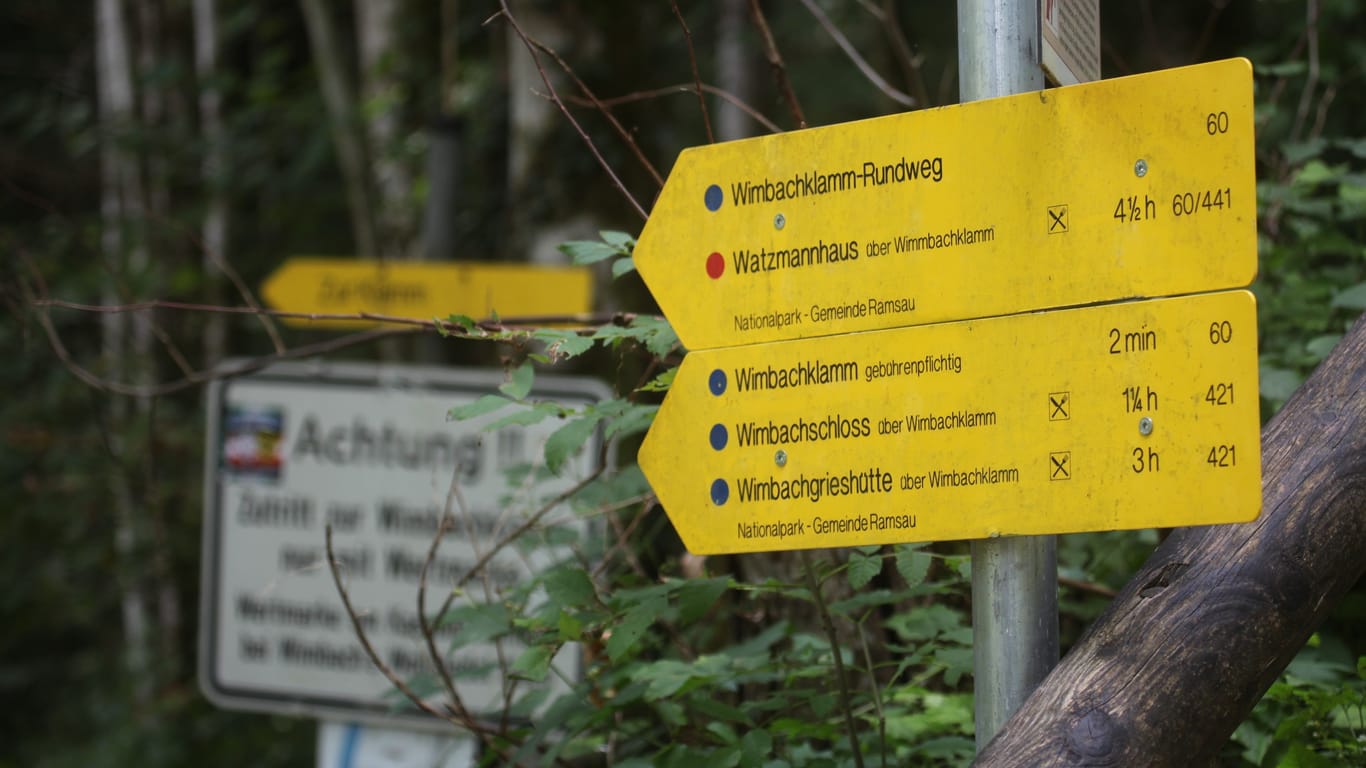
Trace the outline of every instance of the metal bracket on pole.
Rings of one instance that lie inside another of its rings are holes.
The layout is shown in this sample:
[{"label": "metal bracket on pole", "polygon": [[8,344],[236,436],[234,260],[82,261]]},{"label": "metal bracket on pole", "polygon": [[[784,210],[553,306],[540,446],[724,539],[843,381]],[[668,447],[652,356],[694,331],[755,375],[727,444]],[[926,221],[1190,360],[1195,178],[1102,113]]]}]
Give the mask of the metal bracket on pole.
[{"label": "metal bracket on pole", "polygon": [[[972,573],[976,746],[980,752],[1057,662],[1058,652],[1056,537],[1046,536],[978,540],[971,543]],[[1038,0],[958,0],[958,41],[961,102],[1043,89],[1044,79],[1039,63],[1040,33]]]}]

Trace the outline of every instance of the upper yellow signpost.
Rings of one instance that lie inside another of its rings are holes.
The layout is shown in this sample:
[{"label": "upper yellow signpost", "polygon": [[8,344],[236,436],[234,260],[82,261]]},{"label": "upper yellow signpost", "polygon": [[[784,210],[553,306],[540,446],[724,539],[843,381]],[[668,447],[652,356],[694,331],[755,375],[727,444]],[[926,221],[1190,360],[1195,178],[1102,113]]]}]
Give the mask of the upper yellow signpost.
[{"label": "upper yellow signpost", "polygon": [[[262,287],[263,299],[276,310],[312,314],[341,314],[368,313],[425,319],[460,314],[475,318],[498,316],[579,314],[592,310],[592,278],[588,268],[464,262],[384,262],[356,259],[293,257],[268,277]],[[375,322],[367,319],[315,320],[308,318],[286,318],[287,324],[314,327],[369,327]]]},{"label": "upper yellow signpost", "polygon": [[1256,216],[1251,65],[1243,58],[691,149],[681,153],[634,251],[637,268],[687,348],[702,349],[906,326],[1119,299],[1175,295],[1248,285],[1256,274]]},{"label": "upper yellow signpost", "polygon": [[1237,522],[1257,517],[1261,491],[1256,316],[1251,293],[1234,291],[688,353],[641,449],[638,460],[689,552],[708,554]]}]

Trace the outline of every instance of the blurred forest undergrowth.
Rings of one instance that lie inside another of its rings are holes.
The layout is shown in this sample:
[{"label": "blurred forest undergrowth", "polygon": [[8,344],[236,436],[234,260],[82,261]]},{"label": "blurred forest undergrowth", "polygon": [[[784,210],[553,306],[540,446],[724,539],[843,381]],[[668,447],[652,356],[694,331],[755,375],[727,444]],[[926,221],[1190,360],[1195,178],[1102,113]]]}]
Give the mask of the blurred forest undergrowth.
[{"label": "blurred forest undergrowth", "polygon": [[[452,237],[480,259],[539,260],[540,232],[580,263],[601,263],[603,324],[582,330],[525,330],[458,316],[442,329],[441,362],[503,366],[514,384],[548,367],[602,376],[615,384],[620,397],[569,415],[520,403],[518,383],[496,405],[519,418],[566,418],[556,451],[569,451],[602,426],[628,459],[682,354],[628,263],[639,218],[573,128],[551,107],[518,39],[493,3],[265,4],[248,0],[98,0],[92,7],[17,2],[0,10],[0,241],[5,309],[0,447],[6,631],[0,639],[0,766],[296,765],[312,760],[314,721],[214,710],[197,691],[193,677],[199,574],[203,403],[196,373],[228,357],[323,354],[352,359],[410,359],[420,352],[409,331],[351,334],[270,328],[254,314],[220,315],[188,306],[247,305],[247,293],[288,255],[390,253],[401,258],[419,248],[421,211],[434,192],[424,166],[435,124],[457,127],[462,159]],[[698,560],[685,554],[636,467],[626,461],[569,500],[610,534],[577,544],[576,558],[486,605],[457,604],[458,643],[519,636],[529,649],[509,663],[508,680],[550,676],[553,650],[571,640],[585,647],[585,674],[565,699],[516,701],[513,710],[545,714],[484,732],[490,765],[514,758],[559,764],[801,766],[849,764],[851,720],[866,761],[959,766],[972,757],[972,659],[966,542]],[[1256,75],[1259,254],[1258,302],[1263,416],[1270,417],[1366,307],[1366,18],[1352,0],[1104,4],[1102,11],[1106,77],[1238,55],[1252,59]],[[744,2],[679,4],[687,35],[670,3],[635,4],[627,14],[598,3],[522,2],[511,8],[605,101],[620,124],[661,175],[682,147],[769,130],[711,91],[705,115],[689,85],[696,79],[739,96],[776,127],[796,127]],[[916,107],[956,102],[953,6],[853,1],[821,3],[828,30],[804,3],[764,3],[766,19],[807,122],[820,125],[905,110],[852,64],[831,28]],[[1226,746],[1227,766],[1366,765],[1366,591],[1351,592]],[[1059,537],[1063,645],[1073,642],[1154,547],[1156,530]],[[659,185],[621,136],[544,54],[540,59],[603,160],[647,210]],[[128,100],[107,76],[119,53],[105,38],[114,10],[123,14]],[[181,304],[121,315],[39,303],[45,298],[105,307],[158,298]],[[377,7],[392,7],[390,36],[372,61],[365,35]],[[336,115],[326,85],[337,74],[354,98]],[[205,53],[203,9],[215,19],[213,55]],[[365,193],[367,225],[356,225],[356,195]]]}]

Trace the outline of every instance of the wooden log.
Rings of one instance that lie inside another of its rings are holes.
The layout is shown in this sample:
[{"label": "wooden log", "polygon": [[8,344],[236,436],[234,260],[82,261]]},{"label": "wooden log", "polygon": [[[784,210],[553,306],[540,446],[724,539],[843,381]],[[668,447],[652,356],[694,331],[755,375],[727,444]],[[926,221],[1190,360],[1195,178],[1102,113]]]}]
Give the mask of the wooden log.
[{"label": "wooden log", "polygon": [[1366,571],[1366,314],[1263,431],[1263,510],[1259,519],[1249,524],[1179,529],[1165,541],[977,759],[975,766],[1196,766],[1212,764],[1232,734],[1335,603]]}]

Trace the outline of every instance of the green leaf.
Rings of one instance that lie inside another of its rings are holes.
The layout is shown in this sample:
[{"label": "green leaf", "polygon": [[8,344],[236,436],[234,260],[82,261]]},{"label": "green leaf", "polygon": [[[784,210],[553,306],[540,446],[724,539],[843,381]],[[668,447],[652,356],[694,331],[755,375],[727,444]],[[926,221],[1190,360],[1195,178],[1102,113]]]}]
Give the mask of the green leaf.
[{"label": "green leaf", "polygon": [[1283,146],[1282,150],[1286,160],[1291,166],[1296,166],[1321,155],[1327,146],[1327,142],[1321,138],[1316,138],[1304,142],[1288,143]]},{"label": "green leaf", "polygon": [[611,271],[613,278],[618,278],[625,274],[635,271],[634,259],[630,257],[624,257],[614,262],[611,266]]},{"label": "green leaf", "polygon": [[1318,160],[1312,160],[1307,163],[1295,174],[1294,183],[1298,185],[1309,186],[1315,186],[1338,179],[1345,171],[1345,166],[1329,166]]},{"label": "green leaf", "polygon": [[595,263],[620,254],[619,249],[607,243],[592,241],[569,241],[558,246],[559,250],[569,256],[574,264],[583,265]]},{"label": "green leaf", "polygon": [[452,648],[463,647],[485,643],[510,633],[513,629],[510,615],[506,606],[500,603],[472,603],[452,610],[440,621],[443,626],[455,625],[459,627],[449,643]]},{"label": "green leaf", "polygon": [[715,604],[728,587],[729,580],[725,576],[707,579],[689,579],[680,586],[677,593],[679,612],[679,620],[685,624],[693,622],[703,617]]},{"label": "green leaf", "polygon": [[1356,312],[1366,311],[1366,281],[1347,288],[1337,293],[1331,300],[1331,306],[1348,309]]},{"label": "green leaf", "polygon": [[559,415],[562,411],[559,405],[549,402],[540,402],[528,407],[519,409],[484,426],[484,431],[492,432],[507,426],[518,426],[522,427],[536,424],[550,417]]},{"label": "green leaf", "polygon": [[1327,357],[1332,350],[1342,338],[1342,334],[1325,334],[1317,336],[1306,343],[1305,348],[1315,360],[1320,361]]},{"label": "green leaf", "polygon": [[450,408],[447,413],[447,421],[466,420],[487,414],[499,409],[511,403],[512,401],[496,395],[485,395],[473,402]]},{"label": "green leaf", "polygon": [[862,588],[881,572],[883,565],[883,558],[878,555],[869,555],[859,551],[852,551],[848,560],[848,571],[847,575],[849,586],[853,589],[857,590]]},{"label": "green leaf", "polygon": [[597,425],[602,418],[600,414],[589,413],[572,420],[551,434],[545,445],[545,458],[547,468],[557,476],[567,460],[575,453],[582,448],[585,442],[592,436]]},{"label": "green leaf", "polygon": [[558,648],[544,645],[534,645],[529,647],[515,660],[510,669],[511,675],[516,678],[539,682],[545,679],[549,671],[550,664]]},{"label": "green leaf", "polygon": [[638,391],[647,392],[656,392],[667,391],[671,386],[675,378],[678,369],[675,367],[662,372],[649,382],[639,388]]},{"label": "green leaf", "polygon": [[1261,396],[1272,401],[1286,401],[1299,386],[1302,380],[1301,376],[1294,371],[1284,369],[1274,366],[1263,364],[1260,370],[1260,388]]},{"label": "green leaf", "polygon": [[607,415],[604,433],[605,438],[610,439],[645,432],[651,425],[659,408],[659,405],[645,405],[620,401],[626,405],[619,413]]},{"label": "green leaf", "polygon": [[635,238],[628,234],[623,232],[611,230],[606,230],[598,232],[604,242],[625,252],[633,250],[636,242]]},{"label": "green leaf", "polygon": [[587,573],[579,567],[571,565],[565,565],[551,571],[543,577],[543,583],[550,598],[562,607],[571,606],[588,606],[597,603],[596,591],[592,582]]},{"label": "green leaf", "polygon": [[558,358],[571,358],[583,353],[593,346],[593,337],[580,335],[577,331],[561,329],[543,328],[532,332],[531,337],[548,345],[546,351],[550,356]]},{"label": "green leaf", "polygon": [[896,568],[909,587],[916,587],[925,580],[932,561],[931,556],[912,547],[903,545],[896,548]]},{"label": "green leaf", "polygon": [[477,323],[471,318],[462,314],[452,314],[447,317],[447,322],[453,324],[460,326],[466,334],[474,334],[478,329]]},{"label": "green leaf", "polygon": [[534,368],[530,362],[525,362],[510,373],[509,379],[498,388],[506,395],[515,400],[523,400],[529,393],[534,381]]},{"label": "green leaf", "polygon": [[637,645],[648,629],[668,607],[668,601],[662,594],[647,598],[637,603],[627,610],[621,620],[612,630],[606,644],[607,653],[613,663],[620,663],[635,651]]},{"label": "green leaf", "polygon": [[973,652],[972,648],[952,647],[944,647],[935,652],[935,660],[945,666],[944,683],[951,687],[956,686],[961,677],[966,675],[970,676],[973,672]]},{"label": "green leaf", "polygon": [[575,616],[565,611],[561,611],[557,623],[557,628],[560,640],[565,642],[574,641],[581,639],[583,631],[583,623]]}]

